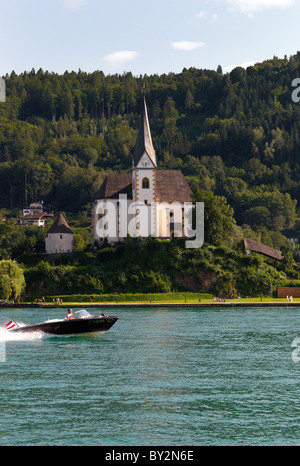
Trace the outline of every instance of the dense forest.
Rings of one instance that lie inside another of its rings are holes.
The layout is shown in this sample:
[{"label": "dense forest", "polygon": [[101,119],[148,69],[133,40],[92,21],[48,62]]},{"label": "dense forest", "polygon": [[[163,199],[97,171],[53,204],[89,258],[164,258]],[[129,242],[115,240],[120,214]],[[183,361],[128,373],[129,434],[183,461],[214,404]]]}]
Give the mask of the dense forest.
[{"label": "dense forest", "polygon": [[[91,203],[107,172],[130,172],[132,154],[139,122],[142,91],[146,97],[154,146],[156,150],[159,169],[181,169],[193,192],[209,192],[218,197],[224,197],[232,209],[236,225],[235,235],[240,238],[246,236],[278,249],[290,247],[296,261],[300,260],[299,247],[288,239],[300,237],[300,225],[298,200],[300,196],[300,104],[292,101],[292,81],[300,75],[300,52],[293,56],[268,60],[245,69],[238,67],[229,73],[224,74],[220,65],[216,71],[195,68],[185,69],[180,73],[136,77],[129,73],[105,76],[103,72],[66,72],[62,75],[42,70],[6,75],[7,100],[0,104],[0,207],[2,215],[17,216],[23,206],[33,201],[42,199],[57,211],[66,211],[68,220],[79,219],[77,243],[83,248],[90,241],[86,232]],[[44,234],[40,234],[40,238],[35,236],[33,252],[41,252]],[[32,235],[28,233],[19,243],[30,240]]]}]

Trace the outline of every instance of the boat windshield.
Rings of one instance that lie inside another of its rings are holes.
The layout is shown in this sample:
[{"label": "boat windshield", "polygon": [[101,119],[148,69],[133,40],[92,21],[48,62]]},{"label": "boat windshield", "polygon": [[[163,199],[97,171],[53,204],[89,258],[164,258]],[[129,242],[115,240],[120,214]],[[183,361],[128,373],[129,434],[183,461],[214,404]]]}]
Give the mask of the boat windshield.
[{"label": "boat windshield", "polygon": [[87,311],[83,309],[81,310],[79,310],[75,312],[75,316],[81,318],[85,318],[92,317],[92,315]]}]

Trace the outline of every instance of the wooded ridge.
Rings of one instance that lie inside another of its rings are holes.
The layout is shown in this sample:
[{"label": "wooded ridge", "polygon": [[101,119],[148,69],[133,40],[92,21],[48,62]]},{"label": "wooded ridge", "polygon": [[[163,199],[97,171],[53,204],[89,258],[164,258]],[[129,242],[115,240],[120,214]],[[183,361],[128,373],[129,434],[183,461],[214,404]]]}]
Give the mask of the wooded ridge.
[{"label": "wooded ridge", "polygon": [[[142,91],[146,96],[153,142],[156,151],[159,169],[178,169],[182,171],[197,200],[203,200],[211,206],[206,227],[206,246],[235,248],[246,237],[282,251],[285,247],[291,251],[296,261],[300,262],[300,248],[291,239],[300,239],[299,207],[297,203],[300,196],[300,136],[300,104],[292,100],[293,80],[300,76],[300,52],[293,56],[268,60],[245,69],[237,67],[231,73],[223,74],[220,65],[217,71],[191,68],[178,73],[135,77],[130,73],[106,76],[101,72],[66,72],[62,75],[41,70],[3,76],[7,91],[6,102],[0,103],[0,213],[8,218],[20,215],[20,209],[30,202],[42,199],[58,212],[65,212],[70,226],[74,229],[76,249],[83,251],[90,248],[90,215],[93,198],[107,173],[130,173],[132,153],[136,139],[141,107]],[[46,229],[42,232],[30,227],[19,228],[9,224],[0,228],[0,258],[30,261],[29,255],[43,253]],[[108,285],[103,288],[110,292],[112,288]],[[294,271],[291,278],[297,278]]]}]

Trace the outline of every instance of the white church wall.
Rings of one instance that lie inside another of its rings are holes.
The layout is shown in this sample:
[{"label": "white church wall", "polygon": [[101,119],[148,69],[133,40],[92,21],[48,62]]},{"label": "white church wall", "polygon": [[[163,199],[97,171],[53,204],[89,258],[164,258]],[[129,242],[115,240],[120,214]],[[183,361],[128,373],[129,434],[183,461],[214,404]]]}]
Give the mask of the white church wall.
[{"label": "white church wall", "polygon": [[73,235],[69,233],[49,233],[46,238],[45,243],[46,251],[48,254],[73,252]]},{"label": "white church wall", "polygon": [[[136,201],[143,202],[147,201],[148,204],[155,202],[155,169],[137,169],[134,171],[135,185],[135,196],[134,200]],[[143,188],[143,180],[147,179],[149,180],[149,188]]]},{"label": "white church wall", "polygon": [[92,211],[92,244],[101,242],[106,238],[109,243],[113,244],[123,240],[126,236],[128,231],[128,226],[136,214],[130,207],[132,203],[132,199],[127,199],[125,195],[124,197],[119,199],[99,200],[95,201]]}]

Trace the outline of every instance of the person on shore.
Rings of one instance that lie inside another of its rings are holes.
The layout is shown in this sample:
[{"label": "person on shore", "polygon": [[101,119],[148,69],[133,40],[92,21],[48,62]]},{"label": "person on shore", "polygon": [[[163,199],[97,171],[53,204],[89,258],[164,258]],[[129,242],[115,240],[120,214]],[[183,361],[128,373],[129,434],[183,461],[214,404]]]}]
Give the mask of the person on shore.
[{"label": "person on shore", "polygon": [[70,309],[68,309],[66,317],[67,320],[70,320],[75,318],[73,314],[72,315],[72,310]]}]

